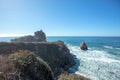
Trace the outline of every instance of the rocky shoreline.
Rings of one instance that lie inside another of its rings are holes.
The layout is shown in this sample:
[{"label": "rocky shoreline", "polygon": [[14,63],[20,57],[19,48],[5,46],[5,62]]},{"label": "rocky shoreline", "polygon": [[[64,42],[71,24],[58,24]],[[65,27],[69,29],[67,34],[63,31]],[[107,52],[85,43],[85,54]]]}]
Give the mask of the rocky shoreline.
[{"label": "rocky shoreline", "polygon": [[[78,75],[72,74],[71,74],[68,72],[67,71],[69,68],[76,64],[76,63],[73,56],[71,55],[69,50],[64,43],[65,42],[60,41],[52,42],[46,42],[46,38],[45,34],[41,31],[37,31],[37,34],[35,31],[35,35],[30,38],[26,37],[22,37],[15,39],[14,39],[10,42],[0,42],[0,61],[1,59],[0,68],[0,80],[18,80],[18,79],[25,80],[48,80],[49,77],[49,80],[69,80],[89,80],[89,79]],[[12,69],[14,72],[13,68],[19,72],[19,74],[17,74],[17,79],[15,79],[16,78],[15,75],[13,75],[10,77],[8,77],[8,73],[14,73],[11,71]],[[17,55],[13,58],[15,59],[15,63],[11,58],[8,58],[12,55]],[[12,64],[14,64],[10,68],[11,70],[9,70],[8,71],[9,67],[3,67],[5,66],[11,66],[11,65]],[[26,71],[31,73],[33,75],[29,75]],[[16,65],[21,65],[21,67],[17,66],[16,68]],[[40,77],[36,76],[38,75],[42,75]],[[44,71],[45,68],[48,71]],[[30,56],[30,59],[25,57],[29,57]],[[43,37],[41,39],[41,36],[45,36]],[[47,75],[44,74],[49,74],[49,76]],[[4,59],[6,59],[5,61],[4,63]],[[12,63],[10,64],[6,64],[8,63]],[[26,65],[27,63],[27,66],[23,66]],[[37,37],[34,36],[38,35],[37,36]],[[34,53],[31,55],[32,54],[29,53]],[[37,59],[39,58],[40,60]],[[32,66],[35,65],[37,66]],[[44,35],[41,35],[42,34]],[[34,70],[31,70],[32,69]],[[7,72],[4,72],[5,71]],[[43,72],[45,73],[42,73]],[[45,77],[46,76],[48,77]],[[31,57],[32,56],[32,58]]]}]

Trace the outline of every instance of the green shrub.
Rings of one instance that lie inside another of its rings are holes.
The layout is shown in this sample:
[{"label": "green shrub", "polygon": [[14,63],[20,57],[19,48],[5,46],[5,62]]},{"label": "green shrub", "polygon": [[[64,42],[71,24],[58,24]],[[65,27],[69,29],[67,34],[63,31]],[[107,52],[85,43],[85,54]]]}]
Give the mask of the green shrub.
[{"label": "green shrub", "polygon": [[34,59],[33,57],[33,53],[29,51],[25,50],[26,51],[19,50],[21,51],[15,52],[16,53],[12,54],[11,59],[19,66],[27,67],[29,64],[33,63]]},{"label": "green shrub", "polygon": [[18,79],[27,80],[25,79],[30,80],[53,80],[53,73],[51,69],[47,64],[45,61],[43,61],[40,57],[34,56],[36,55],[32,52],[25,50],[21,51],[20,49],[20,51],[13,53],[15,54],[10,55],[10,58],[13,62],[18,71],[19,74],[23,76],[18,77],[20,78]]}]

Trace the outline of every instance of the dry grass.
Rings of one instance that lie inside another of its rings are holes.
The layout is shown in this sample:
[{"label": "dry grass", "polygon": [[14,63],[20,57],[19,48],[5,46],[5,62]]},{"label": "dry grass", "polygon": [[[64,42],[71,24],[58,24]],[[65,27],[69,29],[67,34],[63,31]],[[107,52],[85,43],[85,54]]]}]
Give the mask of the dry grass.
[{"label": "dry grass", "polygon": [[[0,56],[0,80],[11,80],[11,77],[13,78],[12,79],[15,79],[15,75],[17,75],[15,74],[17,70],[14,66],[13,62],[6,56]],[[14,77],[12,77],[13,76],[14,74]]]},{"label": "dry grass", "polygon": [[53,74],[50,67],[45,63],[47,62],[44,62],[41,58],[37,58],[32,52],[24,50],[25,51],[20,51],[13,53],[15,54],[11,54],[8,56],[1,56],[0,54],[0,80],[53,80]]},{"label": "dry grass", "polygon": [[35,58],[33,57],[35,57],[33,53],[27,50],[22,51],[21,49],[20,51],[16,52],[10,56],[10,58],[13,62],[14,60],[14,64],[15,63],[17,68],[24,67],[26,67],[32,63],[33,63]]},{"label": "dry grass", "polygon": [[76,74],[61,74],[58,78],[58,80],[91,80],[89,79],[84,77]]}]

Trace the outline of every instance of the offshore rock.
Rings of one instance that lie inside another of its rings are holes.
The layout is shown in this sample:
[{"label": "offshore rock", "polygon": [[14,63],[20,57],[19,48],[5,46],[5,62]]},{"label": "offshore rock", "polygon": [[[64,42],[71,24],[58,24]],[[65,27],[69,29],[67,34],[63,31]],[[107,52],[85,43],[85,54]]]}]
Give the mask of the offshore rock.
[{"label": "offshore rock", "polygon": [[88,50],[87,46],[85,42],[81,42],[80,45],[81,50]]},{"label": "offshore rock", "polygon": [[36,31],[33,36],[31,35],[20,37],[21,38],[12,39],[11,42],[46,42],[46,37],[45,33],[41,30],[40,31]]}]

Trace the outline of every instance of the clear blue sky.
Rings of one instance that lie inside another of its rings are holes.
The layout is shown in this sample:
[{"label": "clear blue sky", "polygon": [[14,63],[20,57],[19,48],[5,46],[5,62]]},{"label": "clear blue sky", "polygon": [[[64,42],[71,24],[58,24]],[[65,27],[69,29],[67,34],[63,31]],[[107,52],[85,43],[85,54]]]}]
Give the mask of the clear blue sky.
[{"label": "clear blue sky", "polygon": [[11,36],[19,35],[32,34],[36,31],[41,29],[45,32],[47,36],[120,36],[120,0],[0,0],[0,36],[7,36],[13,35]]}]

